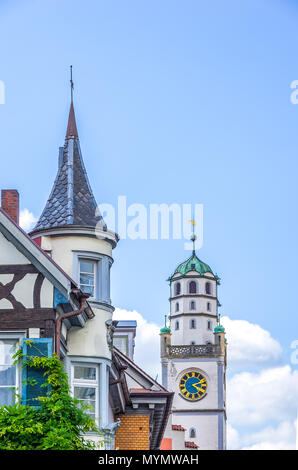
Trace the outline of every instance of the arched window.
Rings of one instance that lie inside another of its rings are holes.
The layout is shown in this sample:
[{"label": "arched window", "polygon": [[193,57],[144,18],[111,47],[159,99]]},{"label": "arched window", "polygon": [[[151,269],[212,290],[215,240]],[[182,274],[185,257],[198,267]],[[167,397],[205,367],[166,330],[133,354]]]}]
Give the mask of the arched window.
[{"label": "arched window", "polygon": [[212,321],[208,320],[207,323],[207,328],[208,330],[212,330]]},{"label": "arched window", "polygon": [[205,292],[207,295],[211,295],[212,293],[212,287],[210,282],[206,282],[205,287]]},{"label": "arched window", "polygon": [[175,295],[180,295],[181,291],[181,286],[180,282],[177,282],[175,285]]},{"label": "arched window", "polygon": [[196,327],[196,320],[195,319],[191,319],[190,322],[190,329],[195,329]]},{"label": "arched window", "polygon": [[178,301],[175,305],[175,311],[178,312],[179,310],[179,305]]},{"label": "arched window", "polygon": [[179,321],[176,321],[175,324],[175,330],[179,330]]},{"label": "arched window", "polygon": [[209,302],[207,302],[207,311],[209,311],[210,313],[211,309],[211,303]]},{"label": "arched window", "polygon": [[195,310],[196,309],[196,305],[195,301],[191,301],[190,304],[190,310]]},{"label": "arched window", "polygon": [[196,282],[195,281],[191,281],[189,284],[189,293],[192,294],[196,294],[197,290]]},{"label": "arched window", "polygon": [[196,430],[195,428],[191,428],[189,431],[189,437],[192,438],[196,438]]}]

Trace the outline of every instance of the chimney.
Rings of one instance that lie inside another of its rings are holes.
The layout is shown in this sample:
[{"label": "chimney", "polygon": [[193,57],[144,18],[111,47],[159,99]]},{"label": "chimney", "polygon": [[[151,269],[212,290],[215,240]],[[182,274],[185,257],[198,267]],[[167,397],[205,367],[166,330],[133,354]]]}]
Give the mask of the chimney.
[{"label": "chimney", "polygon": [[18,224],[19,224],[19,194],[17,190],[1,190],[1,207],[4,212],[9,215],[12,220]]}]

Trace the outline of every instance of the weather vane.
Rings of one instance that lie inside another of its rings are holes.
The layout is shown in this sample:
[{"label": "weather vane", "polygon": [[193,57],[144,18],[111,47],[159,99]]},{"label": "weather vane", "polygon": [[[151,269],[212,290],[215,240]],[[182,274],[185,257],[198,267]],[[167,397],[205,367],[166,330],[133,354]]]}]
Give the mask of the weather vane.
[{"label": "weather vane", "polygon": [[70,67],[70,78],[71,94],[71,102],[73,102],[73,92],[74,86],[72,78],[72,64]]}]

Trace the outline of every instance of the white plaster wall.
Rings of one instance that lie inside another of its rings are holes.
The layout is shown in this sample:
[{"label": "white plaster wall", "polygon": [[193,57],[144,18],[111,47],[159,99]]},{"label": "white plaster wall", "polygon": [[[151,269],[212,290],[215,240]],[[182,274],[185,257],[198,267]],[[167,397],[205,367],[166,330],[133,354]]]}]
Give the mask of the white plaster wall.
[{"label": "white plaster wall", "polygon": [[[22,304],[25,308],[32,309],[33,307],[33,296],[34,286],[38,273],[27,273],[25,277],[16,283],[13,290],[11,292],[15,299]],[[41,291],[41,308],[53,308],[53,285],[46,279],[44,279]],[[0,309],[13,309],[13,305],[6,299],[2,299],[0,302]],[[0,282],[4,285],[9,282],[13,279],[13,275],[0,274]],[[29,264],[28,259],[26,264]]]},{"label": "white plaster wall", "polygon": [[[198,273],[194,271],[191,271],[181,279],[176,280],[178,281],[173,281],[171,285],[171,296],[175,296],[175,286],[176,282],[180,282],[181,286],[181,294],[188,294],[188,286],[189,282],[193,280],[196,281],[198,288],[198,293],[201,294],[205,294],[205,286],[206,282],[210,282],[212,286],[212,295],[215,296],[216,294],[216,281],[211,273],[206,273],[205,277],[201,276],[198,276]],[[195,276],[196,277],[191,277],[191,276]]]},{"label": "white plaster wall", "polygon": [[[216,315],[217,309],[217,300],[211,297],[197,295],[193,294],[194,295],[187,295],[187,297],[182,297],[173,299],[170,303],[171,305],[171,314],[173,315],[184,312],[190,313],[195,312],[202,313],[207,313],[211,315]],[[195,310],[190,310],[190,304],[191,300],[195,302]],[[207,311],[207,302],[210,302],[211,306],[211,311]],[[176,311],[176,303],[179,303],[179,311]]]},{"label": "white plaster wall", "polygon": [[[185,316],[175,317],[171,319],[171,345],[189,345],[194,340],[196,345],[202,344],[206,344],[207,342],[214,343],[214,335],[213,330],[216,325],[216,319],[214,318],[194,314]],[[196,322],[196,328],[191,330],[190,323],[193,318]],[[212,321],[212,330],[208,330],[208,321]],[[179,323],[179,330],[175,330],[175,324],[178,319]]]},{"label": "white plaster wall", "polygon": [[[191,413],[173,413],[172,419],[174,424],[183,426],[186,430],[185,436],[185,440],[195,442],[199,446],[199,450],[216,450],[218,447],[218,416],[215,414],[211,414],[203,413],[199,414]],[[190,428],[195,428],[197,433],[197,437],[190,439],[189,436],[189,432]]]},{"label": "white plaster wall", "polygon": [[31,264],[31,262],[21,253],[16,249],[14,245],[5,238],[1,232],[0,234],[0,265],[11,264]]},{"label": "white plaster wall", "polygon": [[51,250],[52,258],[69,276],[73,277],[73,251],[87,251],[107,255],[112,257],[112,247],[109,242],[95,238],[79,236],[66,235],[68,236],[60,236],[42,237],[42,248],[44,249]]},{"label": "white plaster wall", "polygon": [[111,358],[111,353],[108,347],[107,339],[106,338],[107,330],[105,322],[111,318],[111,313],[102,309],[92,308],[96,316],[92,319],[87,321],[83,328],[72,327],[68,332],[67,338],[68,352],[69,355],[89,357],[98,357]]}]

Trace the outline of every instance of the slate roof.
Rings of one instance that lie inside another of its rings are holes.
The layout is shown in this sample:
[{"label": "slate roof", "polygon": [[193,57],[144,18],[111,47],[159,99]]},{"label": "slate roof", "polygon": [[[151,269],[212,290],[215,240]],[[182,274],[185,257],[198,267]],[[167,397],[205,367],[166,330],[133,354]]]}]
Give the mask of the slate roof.
[{"label": "slate roof", "polygon": [[97,205],[90,186],[81,153],[80,146],[74,112],[73,103],[71,103],[68,122],[65,144],[59,151],[59,166],[57,175],[51,192],[45,207],[36,225],[31,233],[51,228],[72,226],[87,227],[94,227],[99,223],[100,228],[106,230],[106,226],[102,218],[97,209]]}]

